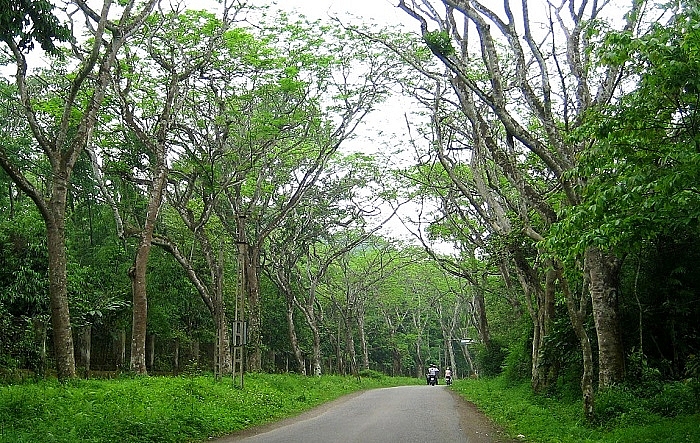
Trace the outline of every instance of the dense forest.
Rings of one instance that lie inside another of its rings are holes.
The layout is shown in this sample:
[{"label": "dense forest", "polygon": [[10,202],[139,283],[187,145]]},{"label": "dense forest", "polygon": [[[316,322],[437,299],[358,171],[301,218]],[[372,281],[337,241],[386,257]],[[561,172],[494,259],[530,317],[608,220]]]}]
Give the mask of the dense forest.
[{"label": "dense forest", "polygon": [[[111,2],[27,0],[2,2],[0,197],[0,373],[6,378],[22,373],[66,379],[118,371],[146,374],[212,371],[217,377],[239,371],[295,372],[307,375],[354,374],[371,369],[391,375],[421,376],[429,363],[452,367],[456,377],[505,376],[530,381],[534,392],[549,393],[568,385],[580,391],[585,413],[591,415],[598,390],[626,383],[646,386],[700,377],[700,236],[700,139],[695,112],[700,99],[700,8],[693,2],[616,1],[507,2],[397,0],[410,25],[380,28],[338,18],[319,21],[267,7],[226,0],[211,10],[173,9],[153,0]],[[371,126],[377,112],[394,121],[390,128]],[[387,225],[410,233],[409,237],[392,235]],[[392,108],[397,98],[411,106]]]}]

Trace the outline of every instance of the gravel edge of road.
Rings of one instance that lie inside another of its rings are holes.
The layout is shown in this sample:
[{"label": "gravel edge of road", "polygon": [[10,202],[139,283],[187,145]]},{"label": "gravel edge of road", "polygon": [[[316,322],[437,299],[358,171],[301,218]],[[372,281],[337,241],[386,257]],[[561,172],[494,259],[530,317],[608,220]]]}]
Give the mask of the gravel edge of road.
[{"label": "gravel edge of road", "polygon": [[470,402],[453,390],[447,389],[455,401],[457,412],[460,416],[460,427],[469,439],[469,443],[516,443],[521,441],[510,438],[503,429],[496,424],[489,418],[474,404]]}]

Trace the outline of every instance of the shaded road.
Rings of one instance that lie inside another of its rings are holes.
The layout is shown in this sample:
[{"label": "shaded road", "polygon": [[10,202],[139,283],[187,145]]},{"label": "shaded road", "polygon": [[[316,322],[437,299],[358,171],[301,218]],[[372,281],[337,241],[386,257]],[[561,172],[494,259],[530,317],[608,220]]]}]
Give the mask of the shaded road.
[{"label": "shaded road", "polygon": [[248,443],[286,443],[301,442],[306,443],[357,442],[368,443],[375,442],[426,443],[430,442],[471,443],[505,442],[510,440],[500,437],[490,422],[471,405],[443,386],[405,386],[371,390],[347,396],[296,417],[271,425],[244,431],[215,441],[219,443],[243,442]]}]

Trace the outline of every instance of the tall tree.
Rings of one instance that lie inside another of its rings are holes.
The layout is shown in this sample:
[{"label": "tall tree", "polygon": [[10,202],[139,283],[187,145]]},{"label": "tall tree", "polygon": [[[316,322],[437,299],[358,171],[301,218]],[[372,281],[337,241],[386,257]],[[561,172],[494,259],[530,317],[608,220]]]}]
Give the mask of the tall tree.
[{"label": "tall tree", "polygon": [[[317,318],[317,288],[324,278],[330,265],[344,253],[356,246],[370,234],[363,231],[368,222],[366,216],[375,211],[367,209],[374,204],[363,201],[359,194],[369,185],[368,181],[377,178],[378,171],[373,158],[361,155],[352,155],[348,157],[337,155],[317,183],[306,192],[303,198],[281,225],[270,234],[268,246],[269,258],[263,268],[285,296],[287,304],[287,319],[292,348],[302,372],[306,374],[306,365],[299,347],[293,314],[299,309],[312,333],[311,367],[314,375],[320,375],[322,370],[321,359],[321,335]],[[364,233],[353,238],[348,242],[337,242],[335,237],[345,229]]]},{"label": "tall tree", "polygon": [[[229,154],[224,165],[232,184],[225,189],[219,215],[229,233],[241,247],[241,262],[245,271],[251,352],[249,364],[254,371],[261,367],[261,342],[260,281],[261,253],[270,234],[280,225],[324,171],[329,160],[344,142],[350,138],[360,122],[388,92],[391,74],[397,67],[391,60],[374,53],[372,47],[345,32],[315,23],[290,23],[280,19],[276,25],[266,31],[262,38],[277,42],[252,55],[262,63],[253,77],[245,82],[239,80],[239,75],[232,66],[223,67],[212,81],[213,98],[221,109],[220,120],[224,125],[222,132]],[[350,74],[354,69],[362,70],[362,75]]]},{"label": "tall tree", "polygon": [[[133,313],[131,359],[131,370],[137,373],[146,373],[145,361],[147,314],[146,275],[148,259],[168,177],[168,158],[172,151],[172,133],[179,120],[183,98],[188,92],[188,85],[196,73],[203,72],[211,62],[214,49],[225,28],[224,23],[214,19],[214,15],[189,11],[181,12],[176,10],[171,13],[160,14],[151,18],[144,30],[144,41],[148,42],[146,50],[153,63],[139,66],[132,64],[136,54],[126,56],[125,65],[131,65],[122,72],[116,82],[123,118],[138,140],[146,149],[151,165],[148,175],[148,201],[145,218],[139,234],[139,242],[131,275],[133,290]],[[198,27],[204,24],[203,28],[211,31],[207,34],[202,33]],[[138,83],[135,79],[148,80],[145,86]],[[162,84],[163,88],[158,94],[153,94]],[[156,100],[148,100],[143,98],[152,97]]]},{"label": "tall tree", "polygon": [[[449,70],[451,83],[462,107],[471,113],[476,128],[482,131],[494,161],[516,185],[523,198],[532,202],[521,209],[535,209],[543,223],[539,226],[533,223],[530,212],[518,212],[523,232],[536,241],[545,239],[548,227],[556,220],[555,204],[575,205],[579,203],[578,181],[569,174],[585,144],[571,142],[567,134],[579,124],[582,113],[593,106],[611,101],[622,69],[618,66],[600,71],[589,69],[594,27],[607,11],[612,11],[607,3],[585,2],[579,5],[566,1],[560,4],[548,3],[548,26],[543,35],[538,35],[527,2],[522,2],[518,10],[507,0],[499,11],[477,1],[456,1],[402,0],[399,7],[418,21],[423,37],[431,50]],[[611,385],[624,379],[624,360],[616,296],[619,261],[611,251],[590,243],[584,255],[584,270],[592,303],[599,348],[599,379],[603,386]],[[546,194],[528,192],[527,182],[521,179],[528,173],[513,162],[518,154],[536,159],[552,182],[562,190],[559,201],[547,201]],[[621,24],[628,31],[636,30],[641,18],[640,12],[645,2],[632,1]],[[469,67],[474,57],[478,57],[486,70],[487,78],[476,78]],[[523,121],[535,121],[536,125],[524,126]],[[429,21],[436,29],[429,29]],[[488,119],[498,122],[496,127]]]},{"label": "tall tree", "polygon": [[98,13],[82,0],[75,0],[72,4],[85,15],[91,37],[87,47],[73,46],[73,56],[77,64],[74,72],[65,73],[64,80],[56,91],[56,99],[50,107],[43,106],[37,97],[41,90],[32,88],[27,58],[20,43],[10,38],[4,39],[13,56],[16,67],[16,83],[20,102],[38,149],[51,165],[46,176],[46,189],[21,169],[5,146],[0,147],[0,164],[21,190],[31,198],[38,208],[47,227],[47,245],[49,256],[49,290],[56,361],[58,376],[63,379],[75,377],[75,361],[67,292],[65,231],[66,203],[73,167],[90,139],[107,89],[117,53],[123,45],[141,25],[157,0],[151,0],[136,8],[135,0],[126,3],[115,21],[110,17],[111,1],[106,0]]}]

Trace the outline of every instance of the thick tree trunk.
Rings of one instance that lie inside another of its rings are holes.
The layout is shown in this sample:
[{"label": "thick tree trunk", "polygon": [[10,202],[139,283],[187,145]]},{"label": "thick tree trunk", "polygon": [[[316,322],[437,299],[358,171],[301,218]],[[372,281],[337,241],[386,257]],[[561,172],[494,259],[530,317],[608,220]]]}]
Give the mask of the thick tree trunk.
[{"label": "thick tree trunk", "polygon": [[65,242],[65,213],[67,186],[67,179],[54,175],[53,186],[53,193],[49,203],[52,219],[46,219],[48,256],[49,290],[54,351],[58,379],[63,380],[76,377],[74,347],[68,302],[67,287],[67,256]]},{"label": "thick tree trunk", "polygon": [[402,366],[401,355],[395,344],[395,338],[392,337],[392,346],[391,350],[392,362],[392,371],[391,376],[398,376],[402,375]]},{"label": "thick tree trunk", "polygon": [[344,317],[346,351],[350,365],[351,374],[354,376],[358,376],[357,360],[355,346],[354,338],[351,326],[348,318]]},{"label": "thick tree trunk", "polygon": [[179,338],[175,338],[173,341],[173,346],[174,350],[173,355],[173,375],[175,376],[179,375],[180,363],[180,342]]},{"label": "thick tree trunk", "polygon": [[[541,292],[541,288],[537,285],[531,286],[524,278],[520,278],[524,291],[525,295],[526,304],[533,326],[533,330],[531,352],[531,385],[534,392],[540,392],[546,383],[544,378],[540,362],[544,338],[543,323],[544,319],[534,300],[538,300],[544,298],[536,293]],[[518,271],[519,278],[522,272]]]},{"label": "thick tree trunk", "polygon": [[[470,370],[470,376],[473,374],[474,377],[478,378],[479,375],[478,370],[474,363],[472,358],[471,353],[468,348],[468,345],[463,345],[462,348],[463,354],[469,366]],[[455,372],[453,369],[453,374],[455,374]]]},{"label": "thick tree trunk", "polygon": [[155,348],[156,338],[155,334],[147,334],[147,344],[146,348],[147,352],[147,367],[149,370],[153,370],[155,358]]},{"label": "thick tree trunk", "polygon": [[215,331],[216,343],[214,349],[214,371],[217,377],[229,375],[233,372],[231,353],[231,338],[228,333],[228,325],[227,316],[221,299],[214,300],[214,310],[213,317],[215,325]]},{"label": "thick tree trunk", "polygon": [[311,368],[310,372],[315,376],[320,376],[322,372],[321,343],[320,333],[314,310],[315,308],[316,293],[315,291],[317,281],[311,280],[307,298],[304,304],[298,303],[297,301],[297,305],[304,315],[306,322],[312,333],[312,355]]},{"label": "thick tree trunk", "polygon": [[251,371],[260,371],[262,368],[262,326],[261,311],[260,288],[260,249],[256,246],[248,246],[248,257],[246,271],[246,279],[248,286],[248,301],[247,299],[249,333],[251,353],[248,358],[248,364]]},{"label": "thick tree trunk", "polygon": [[402,374],[402,363],[401,354],[398,348],[396,334],[397,336],[397,328],[387,309],[382,306],[382,311],[389,333],[389,344],[391,348],[392,364],[391,376],[398,376]]},{"label": "thick tree trunk", "polygon": [[147,313],[148,304],[147,300],[146,283],[147,265],[150,254],[155,226],[162,201],[163,191],[167,178],[167,170],[162,153],[158,155],[160,163],[155,168],[153,181],[150,190],[146,218],[137,250],[134,265],[131,271],[133,304],[130,370],[136,374],[143,375],[147,374],[146,355]]},{"label": "thick tree trunk", "polygon": [[304,310],[307,322],[312,333],[312,352],[311,371],[314,376],[320,376],[322,373],[321,344],[321,338],[319,328],[313,313],[310,315]]},{"label": "thick tree trunk", "polygon": [[618,289],[620,265],[620,260],[612,254],[601,251],[599,248],[591,247],[585,252],[584,271],[589,280],[589,288],[598,343],[599,355],[599,386],[608,387],[623,381],[625,377],[624,356],[624,351],[619,321],[618,296]]},{"label": "thick tree trunk", "polygon": [[200,343],[198,339],[193,339],[191,345],[191,349],[192,359],[197,366],[199,366],[200,362]]},{"label": "thick tree trunk", "polygon": [[517,275],[525,294],[527,308],[533,323],[531,381],[533,391],[538,392],[544,391],[554,379],[553,372],[542,357],[545,350],[546,337],[550,329],[554,313],[554,293],[555,274],[551,270],[546,273],[544,288],[540,281],[537,273],[524,258],[522,251],[515,249],[513,255]]},{"label": "thick tree trunk", "polygon": [[46,372],[47,350],[47,324],[41,316],[32,317],[32,326],[34,334],[34,341],[35,345],[39,350],[39,358],[34,368],[32,368],[38,376],[43,378]]}]

